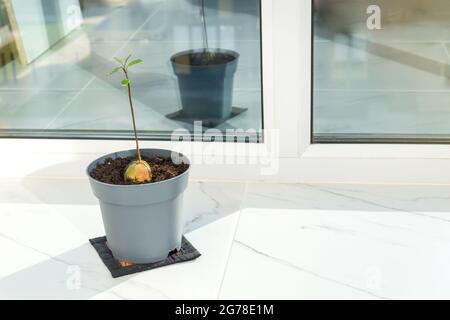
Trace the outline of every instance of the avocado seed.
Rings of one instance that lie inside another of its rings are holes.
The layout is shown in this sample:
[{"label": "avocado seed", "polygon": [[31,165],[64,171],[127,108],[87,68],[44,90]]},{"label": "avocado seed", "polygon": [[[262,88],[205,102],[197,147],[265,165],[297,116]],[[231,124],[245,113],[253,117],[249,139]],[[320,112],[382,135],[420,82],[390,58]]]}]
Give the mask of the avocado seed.
[{"label": "avocado seed", "polygon": [[146,183],[151,181],[152,177],[152,173],[150,165],[145,161],[143,160],[135,160],[137,161],[132,161],[126,168],[124,175],[125,182],[126,181],[136,183]]}]

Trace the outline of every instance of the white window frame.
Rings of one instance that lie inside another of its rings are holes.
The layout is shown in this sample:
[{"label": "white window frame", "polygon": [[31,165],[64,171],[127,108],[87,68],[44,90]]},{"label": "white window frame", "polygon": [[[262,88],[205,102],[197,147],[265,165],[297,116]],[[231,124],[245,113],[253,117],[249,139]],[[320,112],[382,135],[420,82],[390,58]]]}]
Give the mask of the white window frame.
[{"label": "white window frame", "polygon": [[[262,0],[263,91],[265,139],[261,146],[271,151],[267,158],[277,157],[280,169],[273,175],[261,175],[263,164],[253,164],[249,156],[252,146],[248,144],[215,142],[211,143],[198,142],[142,141],[142,148],[157,148],[191,150],[187,155],[193,160],[192,178],[197,179],[321,183],[440,184],[450,184],[450,145],[345,144],[311,144],[311,34],[311,10],[312,0]],[[0,139],[1,154],[12,156],[0,158],[0,178],[18,177],[73,178],[85,178],[85,166],[92,160],[106,153],[133,148],[131,141],[107,140]],[[201,158],[210,153],[240,160],[236,164],[198,164],[195,158]],[[277,138],[280,144],[274,149],[271,143]],[[11,170],[18,167],[22,170]]]}]

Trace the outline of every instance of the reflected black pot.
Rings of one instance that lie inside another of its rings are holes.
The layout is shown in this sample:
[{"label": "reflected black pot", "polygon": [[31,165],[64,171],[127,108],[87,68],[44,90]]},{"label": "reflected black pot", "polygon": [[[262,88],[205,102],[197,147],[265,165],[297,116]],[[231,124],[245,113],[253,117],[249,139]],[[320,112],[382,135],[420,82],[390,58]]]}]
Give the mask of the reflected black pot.
[{"label": "reflected black pot", "polygon": [[205,51],[203,49],[180,52],[171,57],[171,62],[175,73],[177,77],[182,105],[182,115],[186,118],[200,120],[223,120],[229,118],[232,108],[232,99],[234,79],[238,64],[239,57],[239,53],[230,50],[216,49],[210,49],[215,55],[219,55],[223,58],[221,62],[217,63],[201,63],[198,58]]}]

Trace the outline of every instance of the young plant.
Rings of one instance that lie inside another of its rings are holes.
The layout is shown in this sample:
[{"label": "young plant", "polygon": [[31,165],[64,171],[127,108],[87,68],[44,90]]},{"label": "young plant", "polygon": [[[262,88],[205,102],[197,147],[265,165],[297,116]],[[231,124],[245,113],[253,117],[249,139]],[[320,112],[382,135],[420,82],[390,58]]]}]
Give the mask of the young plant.
[{"label": "young plant", "polygon": [[112,75],[120,71],[124,73],[125,78],[120,82],[121,86],[126,87],[128,95],[134,133],[136,145],[136,150],[137,154],[135,160],[129,163],[125,170],[124,175],[125,181],[136,183],[143,183],[150,182],[152,178],[152,171],[150,166],[147,162],[142,159],[140,150],[139,146],[139,142],[136,125],[136,121],[132,98],[131,83],[128,71],[130,67],[137,65],[143,62],[141,59],[135,59],[131,60],[132,55],[130,54],[124,59],[114,58],[119,66],[115,68],[111,71],[109,75]]}]

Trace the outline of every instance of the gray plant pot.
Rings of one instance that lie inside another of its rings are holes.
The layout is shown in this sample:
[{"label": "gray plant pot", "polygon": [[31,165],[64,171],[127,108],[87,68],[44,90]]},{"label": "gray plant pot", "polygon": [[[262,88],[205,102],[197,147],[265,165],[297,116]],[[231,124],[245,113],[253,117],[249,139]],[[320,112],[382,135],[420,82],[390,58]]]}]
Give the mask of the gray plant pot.
[{"label": "gray plant pot", "polygon": [[[132,156],[136,154],[135,149],[106,155],[92,162],[87,168],[87,172],[94,195],[99,199],[108,245],[117,260],[135,263],[150,263],[166,259],[170,251],[181,247],[183,225],[182,206],[182,196],[188,184],[189,169],[181,175],[171,179],[154,183],[138,185],[115,185],[103,183],[91,177],[90,174],[97,164],[103,162],[108,158],[112,158]],[[149,156],[171,157],[172,152],[168,150],[156,149],[141,149],[142,155]],[[185,156],[181,155],[183,162],[189,164],[189,160]]]},{"label": "gray plant pot", "polygon": [[234,82],[234,76],[237,69],[239,57],[239,53],[230,50],[218,49],[211,49],[214,53],[227,55],[233,59],[227,63],[203,65],[191,65],[189,62],[194,55],[205,51],[201,49],[181,52],[171,57],[171,61],[174,72],[178,79],[178,83],[182,107],[182,112],[184,117],[192,119],[205,120],[223,120],[229,118],[232,108],[232,98]]}]

